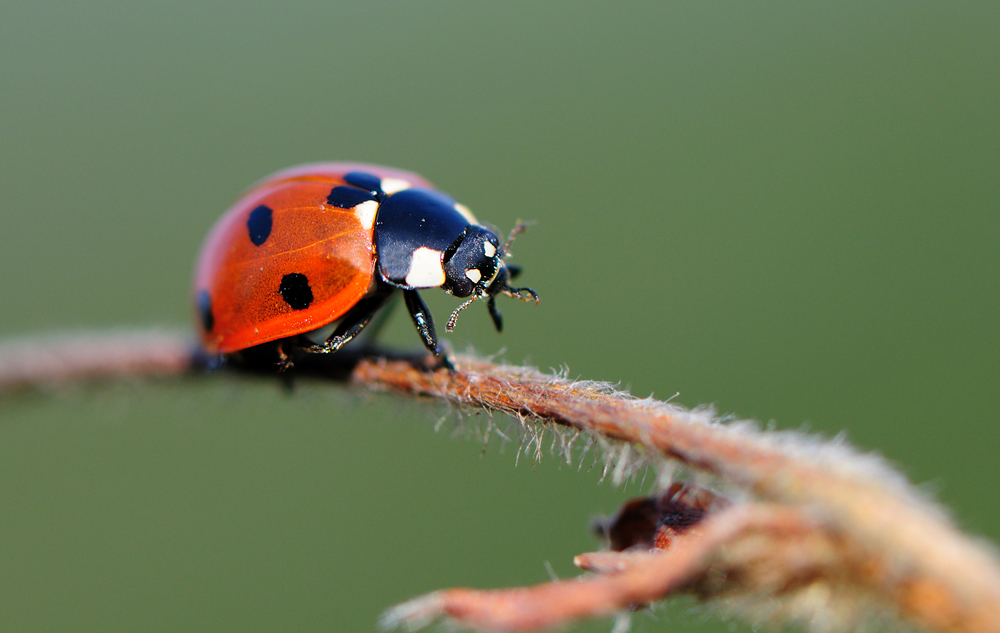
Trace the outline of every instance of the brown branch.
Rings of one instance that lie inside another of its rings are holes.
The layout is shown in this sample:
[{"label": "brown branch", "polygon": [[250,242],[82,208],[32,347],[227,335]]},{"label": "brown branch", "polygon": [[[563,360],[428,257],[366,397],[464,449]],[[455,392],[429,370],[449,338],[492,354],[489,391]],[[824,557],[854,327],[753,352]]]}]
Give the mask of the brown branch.
[{"label": "brown branch", "polygon": [[[852,626],[860,615],[884,609],[932,631],[978,632],[1000,631],[1000,568],[991,550],[958,532],[949,518],[876,457],[857,454],[845,446],[793,433],[762,432],[748,422],[719,423],[708,410],[691,411],[658,401],[636,399],[602,384],[567,380],[524,368],[500,366],[472,357],[456,357],[457,372],[432,371],[418,362],[366,357],[347,370],[353,385],[435,397],[459,405],[509,413],[527,422],[559,425],[636,447],[644,454],[678,462],[712,477],[733,495],[734,504],[713,509],[698,528],[673,538],[667,552],[583,555],[576,562],[601,574],[581,580],[552,583],[528,589],[491,591],[451,590],[432,594],[389,611],[384,624],[414,626],[439,615],[465,626],[525,631],[638,605],[684,590],[706,599],[723,598],[747,617],[813,623],[820,629]],[[0,346],[0,390],[76,378],[182,373],[198,365],[185,338],[146,335],[107,335]]]},{"label": "brown branch", "polygon": [[0,393],[67,382],[78,382],[110,378],[124,378],[146,376],[172,376],[190,371],[197,362],[195,348],[190,336],[158,330],[119,330],[103,333],[57,334],[16,339],[0,342]]},{"label": "brown branch", "polygon": [[[613,554],[605,552],[578,556],[576,562],[582,567],[602,570],[604,574],[577,580],[552,582],[529,588],[489,591],[454,589],[437,592],[396,607],[383,616],[382,626],[394,628],[407,623],[423,623],[445,614],[460,624],[481,630],[522,631],[550,628],[573,619],[606,615],[658,600],[677,590],[717,597],[725,593],[720,584],[726,585],[727,575],[710,576],[709,571],[722,565],[712,558],[728,549],[753,551],[728,556],[727,567],[728,577],[739,577],[736,572],[747,573],[752,566],[745,560],[756,555],[759,567],[762,557],[773,578],[771,584],[794,582],[794,578],[775,573],[774,559],[778,552],[795,549],[800,540],[818,534],[817,526],[795,510],[761,505],[744,505],[722,511],[708,521],[702,529],[680,536],[671,550],[642,553]],[[808,564],[799,559],[797,567],[805,573],[818,573]]]},{"label": "brown branch", "polygon": [[[826,443],[799,434],[762,432],[747,423],[718,424],[707,411],[690,411],[661,402],[631,398],[604,385],[553,378],[525,368],[500,367],[472,358],[462,358],[457,364],[462,371],[430,373],[402,362],[366,361],[353,372],[356,384],[385,387],[440,398],[466,406],[483,407],[541,421],[548,421],[634,444],[714,475],[751,493],[757,499],[786,505],[821,521],[824,533],[836,534],[851,552],[862,552],[871,569],[879,569],[876,582],[858,573],[869,573],[864,564],[845,565],[825,579],[827,587],[844,588],[843,577],[872,593],[854,600],[860,610],[870,600],[930,630],[974,632],[1000,631],[1000,568],[992,552],[961,534],[940,510],[922,498],[897,474],[873,456],[860,456],[842,445]],[[742,593],[759,596],[759,588],[748,584]],[[447,611],[457,622],[475,627],[478,620],[466,622]],[[833,612],[828,615],[832,623],[843,623]],[[529,625],[512,630],[532,630]],[[824,616],[816,612],[806,619]]]}]

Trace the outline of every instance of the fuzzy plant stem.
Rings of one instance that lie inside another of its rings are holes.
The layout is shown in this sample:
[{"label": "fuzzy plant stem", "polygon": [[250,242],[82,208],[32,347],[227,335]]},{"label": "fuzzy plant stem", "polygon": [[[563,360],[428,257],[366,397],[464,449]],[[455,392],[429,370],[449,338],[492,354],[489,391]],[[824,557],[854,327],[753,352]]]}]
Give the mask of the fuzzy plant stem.
[{"label": "fuzzy plant stem", "polygon": [[[498,366],[472,358],[460,358],[457,372],[425,372],[407,363],[371,361],[359,364],[352,378],[357,385],[383,387],[566,426],[640,446],[750,491],[755,499],[794,508],[863,558],[842,569],[828,570],[830,586],[857,591],[928,630],[975,632],[1000,631],[1000,568],[992,551],[961,534],[941,510],[923,498],[898,474],[873,455],[859,455],[841,444],[829,443],[795,433],[762,432],[750,423],[718,423],[709,412],[688,410],[659,401],[637,399],[602,384],[553,378],[527,368]],[[756,587],[744,587],[744,595],[754,595]],[[520,631],[535,628],[492,626]]]},{"label": "fuzzy plant stem", "polygon": [[[559,625],[576,618],[610,614],[684,591],[706,600],[720,598],[750,618],[769,617],[780,625],[798,621],[821,631],[854,627],[858,613],[878,608],[930,631],[972,633],[1000,631],[1000,568],[991,548],[962,534],[945,514],[876,456],[859,454],[844,445],[790,432],[762,431],[749,422],[718,421],[709,410],[692,410],[650,399],[637,399],[603,384],[545,375],[530,368],[499,365],[468,355],[454,358],[457,371],[432,370],[418,361],[361,356],[347,374],[357,387],[437,398],[461,406],[511,414],[526,424],[552,424],[604,439],[667,462],[678,462],[741,493],[735,503],[709,515],[700,530],[680,537],[667,553],[596,553],[578,557],[577,564],[598,574],[579,581],[550,583],[526,589],[489,591],[458,589],[437,592],[396,607],[384,614],[383,626],[414,628],[443,616],[458,625],[481,630],[529,631]],[[186,337],[161,333],[118,332],[105,335],[67,336],[0,345],[0,392],[69,380],[187,374],[198,371],[198,355]],[[760,604],[781,605],[762,615]]]}]

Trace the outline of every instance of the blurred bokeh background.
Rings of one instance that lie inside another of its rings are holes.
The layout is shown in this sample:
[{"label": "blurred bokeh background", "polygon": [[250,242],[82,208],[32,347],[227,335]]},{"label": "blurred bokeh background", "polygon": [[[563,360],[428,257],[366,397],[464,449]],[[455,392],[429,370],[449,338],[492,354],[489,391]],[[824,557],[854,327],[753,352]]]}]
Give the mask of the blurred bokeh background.
[{"label": "blurred bokeh background", "polygon": [[[418,171],[504,231],[520,218],[537,222],[513,250],[543,302],[537,307],[503,300],[507,331],[495,334],[482,306],[464,313],[450,344],[591,379],[615,381],[634,391],[827,435],[844,431],[859,448],[879,451],[947,505],[967,530],[1000,540],[997,400],[1000,382],[1000,3],[875,2],[409,3],[12,0],[0,5],[1,335],[132,325],[188,326],[191,265],[205,231],[247,185],[276,169],[313,160],[364,160]],[[547,580],[546,561],[559,576],[572,575],[571,555],[597,547],[587,522],[641,491],[637,481],[622,491],[554,458],[514,465],[518,446],[451,438],[453,430],[482,424],[438,405],[307,382],[289,396],[274,380],[215,378],[55,390],[0,400],[0,618],[5,629],[40,631],[370,631],[381,609],[417,594],[450,585],[493,587]],[[684,603],[635,617],[637,631],[727,630]],[[398,346],[419,346],[411,325],[400,310],[385,337]],[[430,291],[424,296],[441,322],[458,301]],[[608,621],[577,628],[607,631]]]}]

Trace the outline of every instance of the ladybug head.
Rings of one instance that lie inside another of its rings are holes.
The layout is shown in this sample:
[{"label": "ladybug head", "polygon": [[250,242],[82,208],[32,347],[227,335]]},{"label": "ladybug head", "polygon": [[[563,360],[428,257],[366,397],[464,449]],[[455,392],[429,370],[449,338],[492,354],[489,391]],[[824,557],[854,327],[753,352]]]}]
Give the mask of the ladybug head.
[{"label": "ladybug head", "polygon": [[446,326],[447,331],[453,331],[458,314],[477,299],[488,297],[488,309],[498,331],[502,331],[502,317],[496,307],[494,297],[500,293],[526,301],[538,302],[538,295],[529,288],[511,288],[508,280],[520,272],[519,268],[506,266],[504,260],[509,241],[524,228],[520,224],[503,245],[495,233],[478,225],[469,225],[444,254],[444,270],[446,279],[441,288],[457,297],[472,297],[453,312]]},{"label": "ladybug head", "polygon": [[456,297],[482,296],[486,291],[504,265],[500,242],[494,233],[484,228],[474,225],[469,225],[444,253],[443,263],[446,279],[442,288]]}]

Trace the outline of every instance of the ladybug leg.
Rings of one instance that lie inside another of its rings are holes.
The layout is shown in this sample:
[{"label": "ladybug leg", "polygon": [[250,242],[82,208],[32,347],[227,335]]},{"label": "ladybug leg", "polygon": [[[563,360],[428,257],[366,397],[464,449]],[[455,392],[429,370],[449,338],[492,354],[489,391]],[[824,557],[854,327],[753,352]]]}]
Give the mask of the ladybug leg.
[{"label": "ladybug leg", "polygon": [[502,316],[496,306],[495,298],[494,296],[490,296],[487,302],[488,311],[494,323],[497,332],[502,332],[503,323]]},{"label": "ladybug leg", "polygon": [[425,346],[438,358],[442,366],[454,371],[454,367],[445,355],[444,351],[437,338],[432,316],[416,290],[404,290],[403,294],[406,305],[416,328]]},{"label": "ladybug leg", "polygon": [[525,287],[521,288],[504,287],[500,290],[508,296],[519,299],[525,302],[529,302],[534,301],[537,306],[540,300],[536,292],[530,288]]},{"label": "ladybug leg", "polygon": [[390,295],[380,293],[375,295],[361,299],[344,317],[341,323],[324,343],[305,347],[306,351],[314,353],[329,353],[336,352],[360,334],[372,320],[376,314],[385,304]]},{"label": "ladybug leg", "polygon": [[284,348],[285,342],[284,340],[277,342],[276,351],[278,358],[278,372],[283,374],[294,366],[294,363],[291,358],[286,352]]}]

